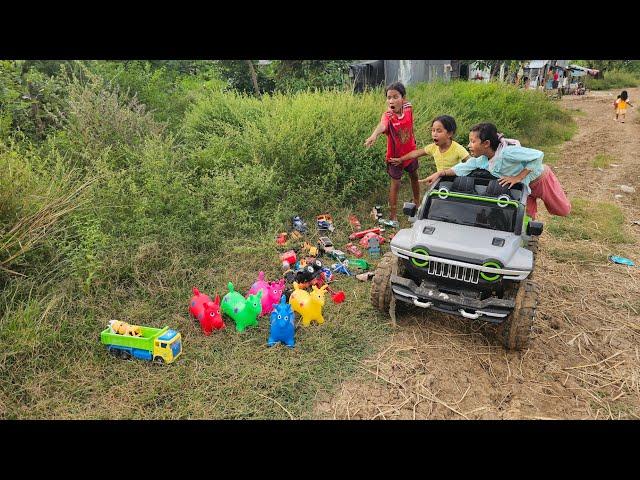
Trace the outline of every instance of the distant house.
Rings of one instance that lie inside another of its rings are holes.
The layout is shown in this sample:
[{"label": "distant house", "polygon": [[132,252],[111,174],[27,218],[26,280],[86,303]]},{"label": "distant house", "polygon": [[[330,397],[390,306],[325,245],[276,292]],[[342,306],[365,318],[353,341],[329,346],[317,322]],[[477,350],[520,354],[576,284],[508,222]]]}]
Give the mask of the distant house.
[{"label": "distant house", "polygon": [[523,66],[524,76],[528,78],[528,88],[546,88],[545,81],[546,76],[549,70],[558,71],[561,83],[561,79],[568,75],[568,60],[532,60]]},{"label": "distant house", "polygon": [[349,65],[349,76],[352,81],[355,91],[362,91],[366,88],[370,88],[399,81],[406,85],[422,82],[429,82],[437,80],[447,81],[451,80],[453,68],[451,60],[369,60]]}]

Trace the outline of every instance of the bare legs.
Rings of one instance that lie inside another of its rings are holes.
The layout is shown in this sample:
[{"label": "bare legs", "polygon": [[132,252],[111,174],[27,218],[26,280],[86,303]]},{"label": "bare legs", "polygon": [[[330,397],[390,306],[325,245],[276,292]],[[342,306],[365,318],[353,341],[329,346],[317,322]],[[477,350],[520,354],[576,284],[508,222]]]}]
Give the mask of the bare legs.
[{"label": "bare legs", "polygon": [[398,192],[400,188],[401,183],[401,179],[391,179],[391,184],[389,194],[390,216],[390,220],[397,221],[397,204]]},{"label": "bare legs", "polygon": [[410,178],[412,191],[413,195],[413,202],[417,207],[420,203],[420,190],[418,174],[417,170],[409,174]]},{"label": "bare legs", "polygon": [[[389,216],[390,220],[397,221],[397,204],[398,194],[401,184],[401,179],[391,179],[391,183],[389,193],[389,198],[390,212]],[[416,171],[409,173],[413,197],[413,202],[418,206],[420,202],[420,190],[418,172]]]}]

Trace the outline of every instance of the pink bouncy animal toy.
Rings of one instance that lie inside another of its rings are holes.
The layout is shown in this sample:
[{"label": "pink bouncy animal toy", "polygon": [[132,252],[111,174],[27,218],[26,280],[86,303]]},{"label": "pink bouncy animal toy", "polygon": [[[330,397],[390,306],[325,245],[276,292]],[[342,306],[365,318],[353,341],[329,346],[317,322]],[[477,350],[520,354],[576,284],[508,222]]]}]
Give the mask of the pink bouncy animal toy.
[{"label": "pink bouncy animal toy", "polygon": [[246,297],[250,295],[255,295],[258,291],[262,290],[262,296],[261,300],[262,308],[260,316],[264,316],[270,314],[273,309],[273,305],[278,303],[285,288],[285,280],[281,279],[276,282],[266,282],[264,279],[264,272],[260,271],[257,279],[253,284],[247,294]]},{"label": "pink bouncy animal toy", "polygon": [[201,294],[197,288],[193,286],[193,292],[194,296],[191,299],[189,311],[193,318],[199,321],[202,331],[208,337],[214,329],[218,330],[224,328],[225,324],[221,315],[220,300],[220,296],[216,295],[215,301],[211,301],[210,297],[205,294]]},{"label": "pink bouncy animal toy", "polygon": [[322,315],[322,307],[325,303],[325,294],[328,286],[324,285],[319,288],[313,284],[312,288],[312,292],[310,293],[300,288],[297,282],[293,282],[294,290],[291,294],[289,301],[294,311],[298,313],[302,316],[302,326],[309,326],[314,319],[319,325],[325,322]]}]

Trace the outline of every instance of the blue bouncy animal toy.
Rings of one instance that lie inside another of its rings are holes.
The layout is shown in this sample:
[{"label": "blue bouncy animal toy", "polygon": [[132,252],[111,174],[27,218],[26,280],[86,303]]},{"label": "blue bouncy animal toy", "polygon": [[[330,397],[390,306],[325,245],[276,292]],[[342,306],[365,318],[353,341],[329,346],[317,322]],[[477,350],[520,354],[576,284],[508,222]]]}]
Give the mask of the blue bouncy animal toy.
[{"label": "blue bouncy animal toy", "polygon": [[279,303],[273,305],[273,309],[270,320],[271,320],[270,335],[267,343],[270,347],[274,345],[278,342],[282,342],[288,347],[293,348],[295,345],[294,336],[295,330],[294,326],[295,320],[294,312],[291,305],[287,301],[286,296],[282,295]]}]

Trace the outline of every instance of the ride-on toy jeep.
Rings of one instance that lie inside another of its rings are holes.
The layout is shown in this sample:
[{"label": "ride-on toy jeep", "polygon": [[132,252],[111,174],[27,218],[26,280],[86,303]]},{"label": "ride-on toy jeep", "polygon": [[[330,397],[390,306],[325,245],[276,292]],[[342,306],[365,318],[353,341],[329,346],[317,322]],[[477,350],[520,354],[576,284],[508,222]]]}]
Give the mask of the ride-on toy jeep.
[{"label": "ride-on toy jeep", "polygon": [[528,345],[537,303],[537,287],[531,280],[537,248],[537,238],[542,233],[543,223],[530,220],[525,214],[527,195],[526,187],[520,183],[510,188],[503,187],[486,171],[475,170],[470,176],[442,177],[436,181],[425,195],[419,207],[411,203],[404,203],[403,212],[409,216],[413,227],[399,230],[390,243],[391,251],[385,254],[376,269],[371,292],[372,303],[377,309],[389,313],[395,323],[396,308],[409,305],[430,309],[497,324],[496,333],[505,347],[511,349],[522,349]]}]

